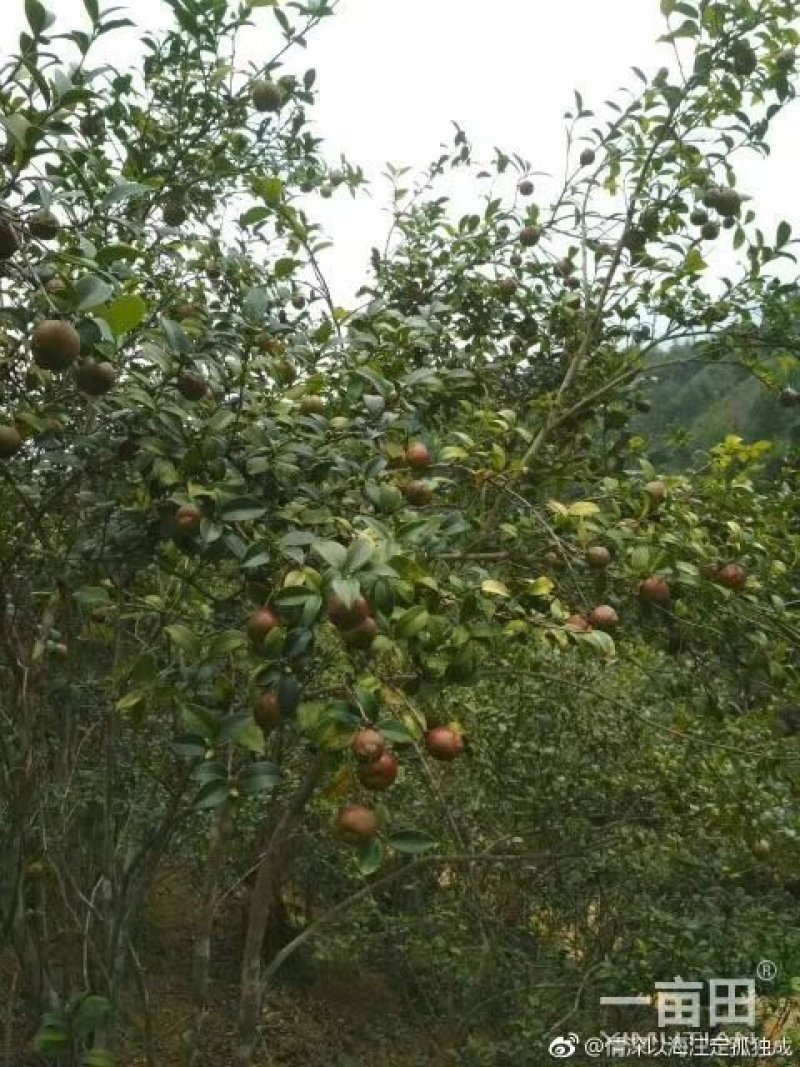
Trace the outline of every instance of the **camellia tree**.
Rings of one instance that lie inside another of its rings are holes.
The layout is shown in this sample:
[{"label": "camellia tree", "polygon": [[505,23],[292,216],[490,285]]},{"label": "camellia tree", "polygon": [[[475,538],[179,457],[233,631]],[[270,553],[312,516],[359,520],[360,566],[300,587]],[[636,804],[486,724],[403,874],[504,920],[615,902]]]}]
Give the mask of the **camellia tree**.
[{"label": "camellia tree", "polygon": [[[200,1063],[213,929],[227,857],[245,839],[252,855],[235,1062],[252,1063],[265,984],[293,947],[262,968],[262,944],[279,907],[287,849],[310,804],[327,817],[343,858],[373,885],[423,865],[516,863],[533,849],[468,848],[450,811],[423,825],[391,803],[395,780],[423,795],[473,746],[488,761],[494,737],[467,688],[502,675],[548,682],[588,655],[607,676],[665,654],[684,657],[687,689],[707,691],[711,715],[737,703],[764,708],[797,690],[797,580],[796,471],[775,482],[762,507],[753,510],[752,448],[729,440],[701,479],[658,477],[631,425],[653,349],[689,337],[759,370],[762,308],[779,305],[792,288],[774,268],[794,262],[789,224],[766,236],[733,167],[739,150],[765,151],[772,121],[794,94],[797,0],[661,2],[675,59],[599,121],[578,96],[569,123],[567,179],[551,203],[537,201],[529,162],[502,151],[482,166],[462,130],[416,188],[394,171],[394,226],[355,311],[336,306],[319,261],[326,242],[313,219],[314,201],[363,184],[357,166],[330,166],[309,123],[316,74],[302,68],[302,45],[333,4],[165,0],[176,24],[161,37],[141,36],[141,63],[129,73],[94,65],[97,45],[129,20],[86,0],[87,27],[66,33],[38,0],[25,2],[29,27],[0,71],[0,108],[7,137],[0,175],[0,442],[1,514],[0,948],[16,955],[28,1003],[44,1014],[36,1048],[62,1062],[110,1063],[128,982],[142,979],[135,945],[139,921],[159,870],[186,836],[207,835],[192,972],[194,1009],[185,1022],[186,1063]],[[237,62],[237,40],[268,14],[280,39],[271,58],[247,68]],[[474,175],[476,211],[456,219],[440,185],[454,169]],[[740,276],[709,284],[706,250],[723,241],[739,250]],[[790,388],[790,364],[764,374],[777,404]],[[691,739],[691,716],[669,727]]]}]

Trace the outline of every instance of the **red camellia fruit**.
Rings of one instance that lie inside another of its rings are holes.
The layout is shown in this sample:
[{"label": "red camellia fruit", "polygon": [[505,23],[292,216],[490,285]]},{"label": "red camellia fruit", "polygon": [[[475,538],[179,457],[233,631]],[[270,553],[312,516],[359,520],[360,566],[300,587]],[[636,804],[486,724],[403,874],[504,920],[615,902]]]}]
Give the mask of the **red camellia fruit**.
[{"label": "red camellia fruit", "polygon": [[339,629],[348,629],[356,627],[371,616],[371,606],[365,597],[358,595],[349,607],[338,597],[333,595],[328,602],[328,614],[332,623]]},{"label": "red camellia fruit", "polygon": [[281,621],[277,614],[268,606],[264,606],[251,614],[247,623],[247,632],[250,639],[256,642],[265,638],[268,634],[281,625]]},{"label": "red camellia fruit", "polygon": [[201,375],[191,371],[183,370],[178,374],[177,385],[178,390],[184,398],[193,401],[197,401],[202,399],[208,394],[208,384],[205,378]]},{"label": "red camellia fruit", "polygon": [[423,442],[416,441],[409,444],[405,454],[406,463],[411,467],[417,469],[422,469],[428,467],[431,462],[431,455],[427,447]]},{"label": "red camellia fruit", "polygon": [[423,506],[431,502],[433,495],[433,491],[430,485],[424,481],[416,480],[407,483],[402,490],[403,494],[408,502],[415,506]]},{"label": "red camellia fruit", "polygon": [[280,723],[281,717],[280,701],[276,691],[268,691],[258,694],[254,701],[253,710],[254,719],[260,728],[265,731],[274,728]]},{"label": "red camellia fruit", "polygon": [[425,737],[425,743],[428,753],[434,758],[441,761],[449,762],[454,760],[464,752],[465,746],[463,737],[458,733],[448,727],[436,727],[428,732]]},{"label": "red camellia fruit", "polygon": [[379,633],[379,628],[376,620],[372,617],[368,617],[358,626],[344,631],[342,637],[346,646],[353,649],[359,649],[364,650],[370,647]]},{"label": "red camellia fruit", "polygon": [[385,751],[386,745],[383,735],[378,731],[372,728],[364,728],[356,733],[352,742],[352,751],[359,760],[369,762],[379,759]]},{"label": "red camellia fruit", "polygon": [[737,591],[741,590],[746,585],[747,579],[747,573],[744,567],[740,564],[735,562],[731,562],[718,569],[715,573],[715,580],[720,584],[732,590]]},{"label": "red camellia fruit", "polygon": [[598,605],[593,609],[588,618],[591,625],[602,630],[612,630],[619,624],[619,618],[617,613],[610,605]]},{"label": "red camellia fruit", "polygon": [[379,758],[371,762],[360,764],[358,771],[358,776],[362,785],[369,790],[381,792],[387,790],[396,781],[398,770],[398,763],[395,757],[388,752],[384,752]]},{"label": "red camellia fruit", "polygon": [[664,579],[657,576],[652,576],[640,582],[639,589],[639,594],[641,598],[652,603],[659,604],[665,604],[669,602],[671,595],[670,587]]},{"label": "red camellia fruit", "polygon": [[352,804],[344,807],[339,813],[336,820],[336,831],[339,837],[348,844],[356,845],[374,839],[378,831],[378,820],[374,811],[361,805]]},{"label": "red camellia fruit", "polygon": [[182,533],[194,533],[199,529],[202,519],[202,513],[196,505],[190,504],[186,504],[179,507],[175,515],[175,524]]},{"label": "red camellia fruit", "polygon": [[531,247],[537,244],[540,238],[541,232],[537,226],[526,226],[519,232],[519,242],[524,247]]}]

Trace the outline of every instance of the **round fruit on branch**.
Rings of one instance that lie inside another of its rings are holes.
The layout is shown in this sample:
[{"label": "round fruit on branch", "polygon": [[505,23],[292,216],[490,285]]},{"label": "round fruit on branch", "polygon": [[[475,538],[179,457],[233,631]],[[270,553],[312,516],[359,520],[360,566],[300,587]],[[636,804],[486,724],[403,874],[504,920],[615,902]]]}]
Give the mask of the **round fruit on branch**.
[{"label": "round fruit on branch", "polygon": [[344,807],[338,814],[335,825],[337,835],[348,844],[354,845],[373,840],[378,832],[378,819],[375,811],[361,805],[352,804]]},{"label": "round fruit on branch", "polygon": [[643,580],[639,586],[639,594],[642,600],[655,604],[664,605],[670,602],[671,596],[670,586],[663,578],[656,576],[652,576]]},{"label": "round fruit on branch", "polygon": [[248,635],[253,643],[258,643],[268,636],[271,632],[281,626],[280,617],[268,606],[263,606],[255,611],[249,616],[246,627]]},{"label": "round fruit on branch", "polygon": [[362,763],[358,769],[358,779],[364,787],[372,791],[381,792],[390,788],[396,780],[398,772],[398,761],[392,754],[385,752],[377,759],[368,763]]},{"label": "round fruit on branch", "polygon": [[465,743],[462,735],[449,727],[441,726],[430,730],[425,736],[425,745],[428,752],[434,759],[445,762],[452,762],[465,751]]},{"label": "round fruit on branch", "polygon": [[53,371],[64,371],[80,356],[81,340],[76,329],[68,322],[56,319],[48,319],[38,323],[32,332],[31,345],[35,363],[42,368]]},{"label": "round fruit on branch", "polygon": [[377,760],[384,754],[386,747],[385,739],[379,731],[372,728],[363,728],[356,733],[351,744],[352,751],[358,760],[366,762],[371,762]]}]

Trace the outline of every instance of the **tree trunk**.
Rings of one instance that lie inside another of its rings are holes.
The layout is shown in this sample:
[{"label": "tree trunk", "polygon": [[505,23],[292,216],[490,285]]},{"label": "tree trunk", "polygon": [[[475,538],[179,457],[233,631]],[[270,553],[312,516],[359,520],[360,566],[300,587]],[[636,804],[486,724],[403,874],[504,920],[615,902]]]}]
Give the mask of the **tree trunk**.
[{"label": "tree trunk", "polygon": [[240,1002],[236,1063],[241,1067],[250,1067],[261,1006],[261,960],[263,941],[269,918],[270,906],[274,891],[275,860],[281,853],[288,835],[313,794],[323,771],[324,757],[318,756],[292,798],[288,802],[274,829],[268,831],[261,849],[261,858],[253,888],[242,962]]}]

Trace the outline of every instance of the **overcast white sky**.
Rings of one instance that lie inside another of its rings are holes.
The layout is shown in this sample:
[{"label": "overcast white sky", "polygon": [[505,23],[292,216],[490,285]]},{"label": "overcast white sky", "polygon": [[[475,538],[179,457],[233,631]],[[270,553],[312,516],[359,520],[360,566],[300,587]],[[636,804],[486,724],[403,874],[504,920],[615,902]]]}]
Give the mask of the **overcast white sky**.
[{"label": "overcast white sky", "polygon": [[[490,150],[494,144],[530,157],[535,169],[557,172],[563,163],[563,111],[572,105],[574,87],[595,110],[621,85],[633,85],[632,64],[651,72],[669,61],[669,51],[654,42],[663,29],[658,0],[491,0],[342,0],[340,12],[317,30],[305,55],[292,54],[286,72],[316,66],[320,93],[316,119],[333,161],[342,150],[377,180],[370,199],[361,195],[354,203],[346,191],[319,205],[318,215],[336,244],[326,263],[335,296],[346,305],[363,277],[370,246],[381,243],[386,228],[380,174],[386,160],[422,168],[437,154],[439,143],[452,137],[451,119],[463,124],[476,144]],[[756,159],[740,164],[740,187],[753,194],[768,234],[782,217],[796,224],[796,176],[800,155],[800,107],[794,105],[774,129],[773,154],[767,162]],[[243,49],[248,58],[266,60],[272,53],[276,38],[272,13],[268,10],[259,12],[259,28],[253,30]],[[170,13],[161,0],[135,0],[125,13],[148,31],[169,22]],[[23,0],[1,0],[3,52],[24,26]],[[86,20],[82,0],[49,0],[61,28],[71,28]],[[132,39],[110,35],[111,59],[122,68],[130,62]]]}]

